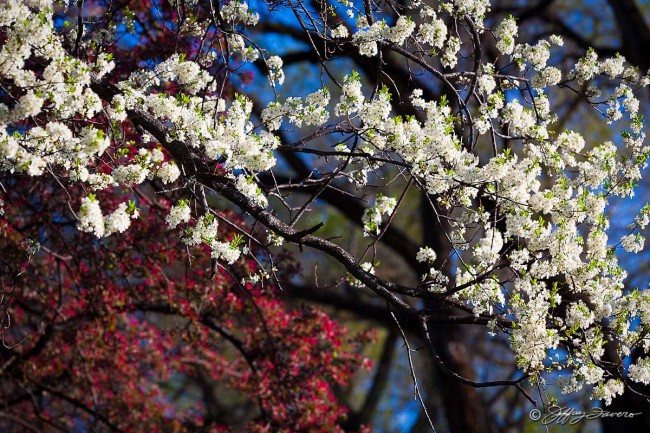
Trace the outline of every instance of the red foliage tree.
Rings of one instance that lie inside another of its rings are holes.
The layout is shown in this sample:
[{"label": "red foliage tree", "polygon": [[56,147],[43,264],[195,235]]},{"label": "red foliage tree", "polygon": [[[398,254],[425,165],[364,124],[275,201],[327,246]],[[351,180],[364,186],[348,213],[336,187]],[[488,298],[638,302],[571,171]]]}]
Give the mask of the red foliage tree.
[{"label": "red foliage tree", "polygon": [[[133,191],[139,199],[141,212],[133,231],[101,240],[74,230],[74,220],[67,218],[67,190],[51,183],[22,181],[12,184],[3,197],[5,213],[0,219],[2,234],[3,339],[0,379],[1,431],[108,431],[131,432],[230,431],[336,431],[347,410],[334,397],[333,386],[346,383],[361,360],[353,348],[364,340],[347,336],[346,330],[320,310],[310,307],[288,308],[278,296],[278,287],[266,284],[239,284],[242,274],[261,271],[257,262],[242,260],[211,275],[209,252],[201,246],[188,251],[175,231],[170,231],[162,221],[169,200],[144,189]],[[231,211],[218,215],[243,225]],[[54,221],[44,215],[60,215]]]}]

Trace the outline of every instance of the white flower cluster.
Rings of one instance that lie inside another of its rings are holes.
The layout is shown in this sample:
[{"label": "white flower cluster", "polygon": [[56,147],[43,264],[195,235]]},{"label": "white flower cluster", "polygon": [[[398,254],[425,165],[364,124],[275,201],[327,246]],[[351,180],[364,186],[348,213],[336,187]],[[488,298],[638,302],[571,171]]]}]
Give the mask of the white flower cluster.
[{"label": "white flower cluster", "polygon": [[105,189],[111,186],[117,186],[117,184],[111,175],[103,173],[90,173],[87,167],[78,165],[71,169],[69,179],[75,181],[86,182],[91,190],[96,191]]},{"label": "white flower cluster", "polygon": [[631,379],[637,382],[642,383],[646,385],[650,384],[650,358],[646,357],[641,358],[629,367],[629,374]]},{"label": "white flower cluster", "polygon": [[[487,96],[486,102],[479,107],[480,113],[480,117],[476,120],[475,125],[480,135],[483,134],[489,130],[492,126],[492,120],[499,118],[499,111],[504,107],[504,95],[498,91],[497,93],[493,93]],[[488,78],[484,79],[482,75],[479,82],[479,86],[486,92],[491,88],[492,83]]]},{"label": "white flower cluster", "polygon": [[[467,288],[459,292],[454,293],[454,298],[460,299],[466,301],[472,308],[475,315],[486,314],[493,314],[497,308],[502,309],[505,302],[504,292],[495,275],[483,279],[480,283],[472,284]],[[467,284],[476,278],[469,272],[460,271],[457,276],[457,281],[461,284]],[[442,283],[436,284],[430,291],[442,292],[447,279],[445,278]]]},{"label": "white flower cluster", "polygon": [[163,162],[157,170],[156,174],[161,180],[165,184],[174,183],[180,176],[180,170],[176,164],[172,162]]},{"label": "white flower cluster", "polygon": [[593,388],[592,394],[592,398],[604,401],[605,405],[610,405],[614,397],[623,393],[624,389],[624,385],[622,381],[617,379],[610,379],[605,382],[600,383]]},{"label": "white flower cluster", "polygon": [[551,43],[545,40],[540,40],[535,45],[523,44],[517,44],[512,55],[513,60],[517,62],[522,70],[525,68],[525,62],[529,63],[537,70],[541,70],[546,66],[550,56],[550,51]]},{"label": "white flower cluster", "polygon": [[77,226],[80,231],[93,233],[98,238],[109,236],[114,233],[121,233],[127,230],[131,224],[131,220],[137,218],[139,213],[131,201],[128,206],[122,202],[114,212],[104,217],[99,202],[94,195],[90,195],[81,199],[81,205],[78,214],[78,222]]},{"label": "white flower cluster", "polygon": [[521,104],[519,100],[515,99],[506,105],[501,114],[501,122],[508,125],[510,133],[515,136],[522,137],[526,137],[540,139],[548,139],[548,131],[543,127],[539,127],[548,124],[548,122],[538,123],[534,108],[527,108]]},{"label": "white flower cluster", "polygon": [[175,228],[181,223],[187,223],[191,218],[191,210],[189,206],[189,202],[186,200],[180,200],[176,205],[171,208],[166,218],[166,222],[170,228]]},{"label": "white flower cluster", "polygon": [[346,26],[342,24],[331,30],[331,34],[332,38],[339,39],[346,38],[349,36],[349,32],[347,27]]},{"label": "white flower cluster", "polygon": [[182,239],[185,244],[189,246],[195,246],[204,243],[208,244],[214,241],[218,234],[218,222],[214,216],[214,215],[209,214],[200,216],[193,228],[189,228],[185,231]]},{"label": "white flower cluster", "polygon": [[87,165],[92,158],[102,155],[111,142],[101,130],[90,128],[84,128],[82,132],[74,137],[72,131],[64,124],[54,121],[49,123],[44,127],[34,127],[21,134],[17,132],[8,135],[6,124],[0,124],[0,169],[27,173],[32,176],[41,175],[47,165],[57,166],[69,169],[74,167]]},{"label": "white flower cluster", "polygon": [[202,69],[198,63],[186,60],[184,55],[174,54],[164,61],[158,64],[151,70],[144,70],[132,73],[128,81],[121,84],[122,89],[126,91],[131,87],[136,90],[145,91],[151,87],[159,86],[162,83],[174,81],[186,88],[189,93],[194,94],[206,88],[211,80],[210,74]]},{"label": "white flower cluster", "polygon": [[[358,48],[361,55],[372,57],[378,54],[378,44],[382,42],[402,45],[413,36],[418,43],[428,45],[432,48],[429,55],[438,55],[438,50],[444,49],[441,59],[442,65],[451,69],[456,65],[461,47],[461,41],[458,35],[449,35],[449,31],[444,19],[438,16],[444,13],[448,14],[455,18],[469,18],[475,25],[475,29],[481,34],[484,29],[483,24],[484,16],[490,9],[490,0],[455,0],[442,3],[437,10],[417,2],[411,6],[417,8],[414,12],[414,16],[427,18],[418,27],[409,16],[400,16],[392,27],[383,20],[370,24],[366,16],[359,16],[356,21],[357,32],[353,34],[352,41]],[[332,31],[332,37],[347,37],[348,33],[346,27],[340,26]]]},{"label": "white flower cluster", "polygon": [[372,234],[378,235],[380,231],[382,220],[382,216],[388,216],[392,214],[395,209],[397,202],[395,198],[379,195],[378,195],[373,206],[366,209],[362,217],[364,236],[368,236]]},{"label": "white flower cluster", "polygon": [[620,78],[645,87],[650,83],[650,79],[646,76],[640,76],[637,70],[625,64],[625,58],[619,54],[599,62],[598,55],[594,49],[590,48],[586,52],[585,56],[581,58],[569,74],[567,78],[574,79],[577,83],[582,84],[590,80],[600,73],[612,79]]},{"label": "white flower cluster", "polygon": [[630,226],[632,227],[636,226],[641,229],[646,228],[650,223],[650,204],[646,204],[641,210],[639,214],[635,218],[635,223]]},{"label": "white flower cluster", "polygon": [[345,76],[344,84],[341,90],[340,102],[335,107],[334,111],[337,116],[344,115],[350,115],[356,113],[364,105],[365,98],[361,90],[362,88],[361,81],[357,73],[353,72],[352,74]]},{"label": "white flower cluster", "polygon": [[121,203],[115,211],[109,215],[105,217],[104,222],[105,231],[105,235],[107,236],[113,233],[122,233],[128,229],[131,223],[131,219],[137,217],[137,212],[133,212],[129,213],[127,210],[127,206],[125,203]]},{"label": "white flower cluster", "polygon": [[435,12],[432,11],[431,22],[425,22],[421,24],[417,36],[418,41],[421,43],[427,44],[436,49],[442,49],[447,38],[448,30],[444,20],[436,18]]},{"label": "white flower cluster", "polygon": [[580,59],[572,71],[570,77],[575,79],[579,84],[581,84],[589,80],[593,77],[600,72],[600,67],[598,61],[598,57],[596,53],[593,49],[589,49],[584,57]]},{"label": "white flower cluster", "polygon": [[267,66],[269,70],[269,80],[271,85],[275,86],[276,81],[280,85],[284,84],[285,75],[283,69],[282,70],[283,63],[282,59],[278,56],[270,56],[266,61]]},{"label": "white flower cluster", "polygon": [[635,234],[630,234],[625,236],[621,238],[621,244],[626,251],[634,253],[637,253],[643,250],[645,240],[643,236],[639,233]]},{"label": "white flower cluster", "polygon": [[142,165],[138,163],[134,164],[119,166],[114,169],[112,173],[113,178],[118,182],[125,185],[129,185],[133,184],[137,185],[143,183],[146,179],[149,173],[149,170],[146,165]]},{"label": "white flower cluster", "polygon": [[96,78],[102,78],[113,70],[116,64],[112,60],[112,54],[108,53],[100,53],[97,57],[93,66],[93,70]]},{"label": "white flower cluster", "polygon": [[409,17],[401,16],[397,19],[395,26],[390,26],[384,21],[379,21],[369,25],[368,21],[363,17],[357,20],[357,27],[360,29],[352,36],[352,42],[358,46],[361,55],[372,57],[378,53],[378,43],[385,40],[401,45],[412,35],[416,27],[414,22]]},{"label": "white flower cluster", "polygon": [[495,35],[497,39],[496,47],[503,55],[509,55],[513,53],[515,48],[515,41],[518,34],[518,27],[514,17],[510,16],[501,22],[495,30]]},{"label": "white flower cluster", "polygon": [[94,197],[90,196],[91,197],[86,197],[81,200],[81,206],[78,212],[78,222],[77,226],[80,231],[94,233],[98,238],[104,236],[105,229],[102,212],[99,203]]},{"label": "white flower cluster", "polygon": [[284,238],[281,237],[283,236],[278,235],[272,231],[268,231],[267,233],[268,239],[268,244],[272,246],[281,247],[284,243]]},{"label": "white flower cluster", "polygon": [[[390,117],[390,95],[386,89],[380,90],[371,101],[366,101],[361,89],[362,87],[357,75],[353,74],[346,77],[340,100],[334,110],[337,115],[347,115],[351,119],[358,118],[366,128],[362,136],[365,143],[361,150],[371,154],[394,151],[411,167],[414,175],[421,176],[428,192],[432,194],[443,194],[453,185],[449,180],[453,172],[452,167],[458,167],[462,173],[470,174],[472,169],[478,162],[475,156],[464,150],[454,132],[452,111],[447,104],[439,104],[435,101],[427,102],[421,98],[421,91],[415,91],[412,99],[414,107],[423,109],[426,117],[424,124],[413,118]],[[375,166],[367,169],[375,169],[380,168]],[[477,181],[472,177],[470,183]]]},{"label": "white flower cluster", "polygon": [[[145,71],[132,75],[128,81],[119,84],[124,93],[113,98],[113,110],[119,114],[127,109],[144,108],[162,120],[172,122],[171,139],[181,140],[193,147],[202,147],[208,156],[215,159],[226,158],[226,168],[259,171],[268,170],[276,163],[272,152],[278,144],[277,138],[265,130],[253,134],[253,125],[250,121],[250,115],[253,107],[251,101],[239,94],[227,110],[225,101],[217,97],[180,95],[172,96],[161,93],[153,93],[152,88],[170,80],[176,80],[188,87],[190,93],[206,86],[209,75],[200,69],[196,63],[182,60],[179,56],[175,56],[150,71]],[[272,57],[273,66],[281,67],[281,60]],[[162,170],[164,175],[175,174],[173,169]],[[187,72],[182,78],[176,73],[180,70]]]},{"label": "white flower cluster", "polygon": [[164,158],[162,151],[158,148],[151,150],[140,148],[137,155],[133,159],[131,164],[125,165],[120,165],[114,168],[111,174],[112,178],[117,182],[123,185],[141,184],[147,179],[153,179],[154,175],[159,177],[164,184],[168,184],[177,180],[180,175],[180,169],[172,162],[163,162]]},{"label": "white flower cluster", "polygon": [[609,98],[609,100],[606,115],[608,119],[608,124],[619,120],[623,117],[623,111],[628,112],[631,118],[636,118],[639,108],[640,102],[635,96],[631,88],[625,84],[620,84]]},{"label": "white flower cluster", "polygon": [[272,151],[278,146],[278,138],[266,131],[262,131],[258,133],[252,133],[253,126],[250,120],[250,114],[252,110],[252,102],[243,96],[238,96],[226,112],[225,116],[220,117],[215,128],[208,127],[209,135],[203,143],[207,155],[216,159],[222,157],[226,158],[225,166],[229,169],[245,169],[251,171],[265,171],[274,166],[276,161]]},{"label": "white flower cluster", "polygon": [[235,186],[240,192],[253,200],[257,204],[262,207],[268,207],[268,201],[252,177],[247,177],[243,175],[236,176]]},{"label": "white flower cluster", "polygon": [[496,263],[500,256],[500,252],[503,247],[503,238],[500,232],[492,227],[485,227],[485,235],[476,245],[474,249],[474,258],[481,267],[488,268]]},{"label": "white flower cluster", "polygon": [[[46,166],[69,168],[76,165],[84,166],[91,158],[101,155],[110,143],[103,132],[90,127],[85,128],[83,133],[74,137],[70,129],[58,119],[67,119],[76,115],[91,119],[102,107],[101,100],[89,87],[91,79],[91,67],[66,53],[52,23],[53,5],[48,1],[41,2],[38,9],[30,9],[25,2],[10,1],[0,3],[0,30],[5,36],[0,54],[0,75],[9,87],[14,86],[27,90],[17,97],[17,103],[11,108],[0,102],[0,169],[12,172],[24,172],[34,176],[42,175]],[[16,127],[17,123],[37,116],[46,111],[51,122],[41,127],[30,128]],[[38,75],[26,67],[27,60],[36,55],[44,65],[43,71]],[[103,54],[98,60],[98,74],[106,73],[114,66]]]},{"label": "white flower cluster", "polygon": [[235,0],[229,2],[221,7],[221,14],[224,20],[231,23],[240,23],[253,26],[257,24],[259,20],[259,14],[254,12],[249,11],[249,7],[248,3]]},{"label": "white flower cluster", "polygon": [[425,248],[420,248],[416,256],[416,260],[419,262],[423,263],[427,263],[431,264],[431,263],[435,262],[437,256],[434,250],[429,247],[423,247]]},{"label": "white flower cluster", "polygon": [[[450,279],[440,271],[432,267],[428,271],[421,279],[427,283],[427,290],[436,293],[442,293],[446,291],[446,286]],[[429,247],[424,247],[419,249],[415,259],[419,262],[425,263],[432,266],[437,257],[435,251]]]},{"label": "white flower cluster", "polygon": [[292,97],[288,98],[284,103],[278,102],[272,102],[262,111],[261,118],[270,132],[280,129],[283,118],[294,124],[299,128],[305,125],[321,126],[329,120],[329,112],[328,105],[330,101],[329,91],[325,88],[309,94],[306,98]]},{"label": "white flower cluster", "polygon": [[[218,223],[216,218],[211,214],[200,216],[194,227],[186,229],[182,239],[185,244],[189,246],[195,246],[203,243],[209,246],[211,253],[211,257],[217,260],[223,260],[230,264],[234,263],[241,255],[241,251],[236,244],[223,242],[217,240],[218,232]],[[181,207],[181,212],[185,212]]]},{"label": "white flower cluster", "polygon": [[494,70],[494,65],[490,64],[487,64],[482,66],[482,73],[478,79],[477,84],[480,91],[487,95],[491,95],[497,86],[496,81],[493,76]]},{"label": "white flower cluster", "polygon": [[537,89],[541,89],[557,85],[562,79],[562,75],[561,71],[557,68],[550,66],[544,68],[535,75],[531,81],[532,86]]},{"label": "white flower cluster", "polygon": [[254,62],[259,58],[260,54],[258,50],[252,46],[247,46],[242,35],[238,34],[230,34],[226,36],[229,52],[232,54],[241,53],[241,60],[245,62]]},{"label": "white flower cluster", "polygon": [[461,43],[460,39],[456,36],[451,36],[448,40],[442,56],[441,58],[441,62],[444,67],[451,68],[455,67],[457,63],[458,59],[458,55],[461,49]]},{"label": "white flower cluster", "polygon": [[[584,352],[583,359],[599,359],[602,355],[594,341],[604,341],[593,333],[595,323],[619,313],[626,324],[629,316],[615,305],[627,298],[621,292],[626,274],[619,266],[608,242],[609,223],[605,214],[609,194],[628,196],[631,190],[618,179],[639,179],[639,169],[645,166],[644,134],[632,115],[629,134],[623,136],[626,148],[634,157],[621,157],[619,149],[611,142],[590,147],[587,152],[584,137],[572,130],[553,135],[549,128],[555,120],[549,101],[542,89],[559,83],[563,76],[559,69],[547,66],[550,44],[560,45],[559,37],[531,46],[517,46],[519,58],[538,70],[532,86],[539,88],[532,103],[515,98],[505,105],[503,95],[497,93],[491,65],[483,65],[476,84],[487,102],[480,108],[487,129],[494,118],[506,125],[511,136],[524,139],[524,151],[517,155],[507,150],[480,165],[474,156],[465,151],[454,131],[451,111],[446,104],[423,100],[419,91],[414,92],[413,105],[424,110],[425,122],[391,116],[388,91],[380,91],[370,100],[365,99],[360,80],[354,74],[346,78],[335,112],[364,126],[362,150],[374,155],[392,151],[411,166],[411,173],[417,176],[430,193],[442,196],[441,203],[470,206],[482,184],[487,194],[497,201],[505,218],[505,233],[492,227],[489,215],[481,211],[470,211],[452,223],[451,238],[462,251],[469,226],[481,221],[486,234],[474,244],[472,260],[458,271],[457,284],[471,283],[469,287],[453,295],[473,306],[475,314],[507,311],[518,319],[512,334],[512,346],[521,367],[531,372],[544,368],[548,352],[567,338]],[[540,282],[560,275],[572,281],[573,289],[588,301],[569,305],[559,328],[550,326],[546,319],[562,299],[552,285]],[[509,252],[507,258],[512,269],[519,273],[508,298],[498,278],[489,274],[504,258],[500,255],[506,242],[518,238],[521,249]],[[602,371],[592,369],[590,383],[595,385],[594,397],[609,399],[619,391],[619,383],[608,379]],[[364,215],[365,231],[377,233],[382,214],[368,210]],[[638,108],[628,87],[619,86],[614,93],[635,114]],[[445,292],[444,276],[433,270],[424,278],[431,281],[431,291]],[[623,246],[631,251],[642,247],[642,239],[633,234],[624,239]],[[640,227],[648,225],[650,214],[649,210],[636,217]],[[420,261],[431,260],[425,249],[416,257]],[[566,362],[579,368],[585,363],[575,358]],[[577,386],[586,381],[577,375],[573,383]],[[366,173],[380,167],[367,165]],[[477,283],[471,284],[479,275],[485,275]],[[578,227],[589,227],[585,235]],[[545,175],[545,189],[539,180]]]},{"label": "white flower cluster", "polygon": [[551,303],[550,295],[544,284],[528,278],[520,278],[515,283],[515,292],[513,297],[510,301],[510,307],[519,319],[517,327],[512,331],[511,340],[511,347],[516,354],[519,367],[531,371],[537,371],[542,368],[546,357],[547,350],[556,348],[559,343],[558,330],[547,328],[546,319]]},{"label": "white flower cluster", "polygon": [[217,260],[225,260],[228,264],[232,264],[238,260],[241,255],[241,251],[230,243],[219,242],[217,241],[210,244],[211,250],[211,257]]},{"label": "white flower cluster", "polygon": [[480,29],[483,27],[483,21],[485,16],[490,9],[490,0],[453,0],[451,1],[443,2],[442,8],[454,16],[460,18],[467,16],[472,19],[476,26]]},{"label": "white flower cluster", "polygon": [[572,304],[568,307],[565,321],[565,325],[569,328],[571,332],[578,329],[586,329],[593,323],[595,318],[594,314],[584,302],[578,300],[578,303]]}]

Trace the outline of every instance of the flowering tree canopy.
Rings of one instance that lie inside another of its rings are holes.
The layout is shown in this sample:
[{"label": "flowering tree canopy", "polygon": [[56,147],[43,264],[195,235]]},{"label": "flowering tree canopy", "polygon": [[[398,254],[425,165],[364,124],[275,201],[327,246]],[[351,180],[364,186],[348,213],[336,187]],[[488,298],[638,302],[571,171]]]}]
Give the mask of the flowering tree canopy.
[{"label": "flowering tree canopy", "polygon": [[[555,385],[564,393],[588,387],[591,397],[607,402],[650,383],[650,293],[631,286],[619,257],[644,249],[643,231],[650,222],[650,208],[632,200],[649,156],[638,94],[650,84],[650,77],[616,53],[608,57],[588,48],[575,61],[566,55],[563,38],[552,34],[534,41],[521,40],[515,17],[491,12],[490,0],[425,2],[319,1],[221,1],[65,2],[12,0],[0,3],[0,150],[4,361],[0,373],[6,407],[0,408],[0,421],[68,431],[93,423],[108,431],[169,431],[238,428],[216,422],[220,415],[171,401],[162,388],[178,389],[176,372],[229,382],[230,389],[246,393],[254,410],[246,425],[254,431],[334,431],[344,413],[331,392],[333,383],[344,383],[360,360],[345,333],[319,310],[286,310],[274,295],[292,282],[286,267],[292,263],[277,247],[294,245],[296,255],[312,253],[334,265],[353,294],[371,291],[387,319],[420,335],[437,366],[458,383],[477,387],[512,386],[535,402],[523,385],[542,382],[545,372],[559,372]],[[488,334],[507,342],[517,370],[514,376],[477,381],[450,367],[436,348],[435,327],[440,324],[477,324]],[[328,202],[361,226],[368,248],[356,253],[328,231],[328,222],[311,216],[321,201]],[[563,122],[559,107],[570,94],[612,132],[609,138],[594,142],[590,133]],[[428,216],[424,243],[413,242],[399,223],[411,196],[420,196]],[[417,270],[421,280],[409,283],[382,270],[378,257],[388,248]],[[294,62],[307,60],[321,74],[318,84],[303,82]],[[611,225],[612,210],[627,203],[636,210]],[[243,354],[243,363],[229,364],[224,344]],[[302,51],[285,50],[278,41],[288,34]],[[148,416],[128,418],[123,413],[135,410]]]}]

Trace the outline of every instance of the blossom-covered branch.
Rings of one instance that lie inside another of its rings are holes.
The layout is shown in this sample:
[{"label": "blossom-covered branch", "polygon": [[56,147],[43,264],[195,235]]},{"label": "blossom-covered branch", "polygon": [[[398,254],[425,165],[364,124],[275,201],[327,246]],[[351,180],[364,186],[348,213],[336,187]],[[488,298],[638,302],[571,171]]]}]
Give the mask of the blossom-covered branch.
[{"label": "blossom-covered branch", "polygon": [[[650,294],[630,286],[619,256],[644,250],[643,231],[650,223],[650,207],[639,207],[622,234],[609,218],[615,203],[631,203],[649,156],[639,93],[650,84],[650,78],[619,55],[603,57],[589,48],[574,63],[561,62],[564,39],[557,34],[527,42],[519,39],[519,22],[512,16],[492,15],[489,0],[452,0],[432,4],[417,1],[404,5],[345,0],[335,3],[271,2],[264,11],[255,11],[244,1],[170,3],[168,16],[152,19],[151,29],[137,20],[157,7],[138,11],[107,9],[101,17],[87,17],[80,1],[74,23],[65,7],[45,0],[25,2],[11,1],[0,4],[2,102],[0,106],[0,169],[8,180],[49,178],[70,195],[65,214],[80,232],[92,234],[101,250],[132,229],[147,207],[191,252],[205,248],[210,253],[212,273],[250,259],[261,268],[241,278],[241,284],[276,283],[272,248],[284,243],[314,250],[337,263],[341,279],[353,291],[367,287],[393,310],[414,322],[442,370],[463,383],[475,386],[519,385],[527,377],[540,381],[544,372],[560,372],[560,390],[569,392],[592,386],[591,396],[609,403],[631,383],[650,384]],[[508,340],[519,375],[515,380],[472,381],[446,368],[435,350],[429,323],[484,323],[487,332]],[[323,73],[320,85],[295,86],[295,73],[254,28],[261,22],[276,30],[284,28],[271,20],[278,10],[290,11],[296,22],[285,27],[313,52]],[[352,202],[368,246],[362,254],[323,234],[328,223],[308,219],[320,197],[342,209]],[[395,248],[397,227],[411,195],[417,196],[432,217],[422,223],[436,228],[437,239]],[[596,141],[578,125],[562,124],[556,106],[567,97],[576,97],[612,134]],[[123,38],[139,36],[144,42],[158,26],[169,39],[159,55],[129,58]],[[419,282],[405,282],[380,265],[385,240],[418,272]],[[264,231],[225,235],[219,217],[224,205]],[[167,207],[145,206],[141,189],[150,187],[172,202]],[[603,346],[611,345],[620,361],[613,369]],[[427,305],[444,306],[449,314],[432,314]],[[245,81],[259,71],[267,76],[252,85]],[[635,351],[642,353],[628,368],[623,361]],[[282,157],[299,173],[288,174]]]}]

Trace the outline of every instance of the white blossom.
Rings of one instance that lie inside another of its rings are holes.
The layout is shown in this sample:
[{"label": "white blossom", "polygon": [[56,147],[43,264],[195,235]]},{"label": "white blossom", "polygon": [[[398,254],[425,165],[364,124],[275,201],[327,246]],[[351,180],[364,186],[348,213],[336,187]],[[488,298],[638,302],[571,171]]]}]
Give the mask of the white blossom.
[{"label": "white blossom", "polygon": [[621,239],[621,243],[624,249],[629,252],[636,253],[640,252],[644,247],[645,238],[639,234],[630,234],[625,236]]},{"label": "white blossom", "polygon": [[193,228],[188,228],[183,236],[182,241],[189,246],[194,246],[203,243],[209,244],[215,241],[217,236],[218,223],[216,218],[212,214],[201,215]]},{"label": "white blossom", "polygon": [[345,38],[349,36],[349,32],[347,28],[343,25],[339,25],[339,26],[332,30],[330,35],[334,38]]},{"label": "white blossom", "polygon": [[101,209],[98,200],[92,196],[82,198],[81,202],[81,206],[78,212],[78,220],[77,227],[84,232],[90,232],[99,238],[103,237],[105,232],[105,225]]},{"label": "white blossom", "polygon": [[641,358],[629,367],[629,372],[630,378],[636,382],[642,383],[646,385],[650,384],[650,358],[646,357]]},{"label": "white blossom", "polygon": [[172,163],[163,163],[159,168],[156,174],[161,180],[165,184],[174,183],[180,176],[180,170],[176,164]]},{"label": "white blossom", "polygon": [[283,63],[282,59],[278,56],[271,56],[266,60],[267,66],[269,69],[269,79],[272,85],[275,85],[276,80],[278,84],[282,85],[284,81],[285,77],[284,73],[282,69]]},{"label": "white blossom", "polygon": [[455,36],[451,36],[448,40],[441,59],[441,63],[448,68],[452,68],[456,66],[458,59],[458,54],[461,48],[461,42],[459,38]]},{"label": "white blossom", "polygon": [[425,248],[420,248],[417,254],[416,259],[418,262],[431,263],[435,262],[437,256],[434,250],[429,247],[423,247]]},{"label": "white blossom", "polygon": [[105,235],[107,236],[113,233],[121,233],[127,230],[131,224],[131,220],[133,216],[127,212],[127,206],[125,203],[121,203],[116,210],[112,213],[105,217],[104,223],[105,229]]},{"label": "white blossom", "polygon": [[181,223],[185,223],[189,221],[191,217],[191,210],[189,206],[187,201],[180,201],[177,205],[172,207],[166,217],[166,222],[171,228],[175,228]]},{"label": "white blossom", "polygon": [[366,209],[362,217],[362,221],[364,230],[364,236],[369,236],[371,233],[376,235],[380,233],[382,218],[383,215],[391,215],[397,204],[397,202],[395,198],[378,195],[373,206]]},{"label": "white blossom", "polygon": [[515,46],[515,42],[518,32],[518,27],[515,20],[511,15],[501,22],[495,30],[495,35],[497,39],[497,49],[503,54],[508,55],[513,53]]}]

